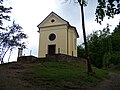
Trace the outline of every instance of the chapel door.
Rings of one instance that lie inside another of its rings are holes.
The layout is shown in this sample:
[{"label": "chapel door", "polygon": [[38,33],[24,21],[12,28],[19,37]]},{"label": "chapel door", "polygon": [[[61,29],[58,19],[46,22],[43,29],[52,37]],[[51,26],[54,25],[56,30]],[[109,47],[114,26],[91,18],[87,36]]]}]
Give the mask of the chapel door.
[{"label": "chapel door", "polygon": [[55,54],[56,45],[48,45],[48,54],[51,55]]}]

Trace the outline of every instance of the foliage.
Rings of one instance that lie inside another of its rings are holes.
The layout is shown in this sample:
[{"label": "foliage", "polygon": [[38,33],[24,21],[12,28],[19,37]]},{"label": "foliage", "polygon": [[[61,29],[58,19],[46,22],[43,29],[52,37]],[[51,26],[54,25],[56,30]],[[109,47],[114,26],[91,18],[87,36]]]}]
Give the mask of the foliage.
[{"label": "foliage", "polygon": [[26,46],[25,47],[25,42],[20,41],[23,39],[26,39],[27,37],[28,36],[21,31],[22,27],[18,24],[16,24],[13,20],[13,22],[12,26],[8,26],[5,31],[4,29],[4,32],[1,32],[0,35],[0,55],[2,59],[3,62],[3,60],[5,55],[10,49],[10,52],[13,48],[17,47],[20,47],[25,48]]},{"label": "foliage", "polygon": [[109,61],[115,65],[119,64],[120,62],[120,52],[114,52],[111,57],[111,61]]},{"label": "foliage", "polygon": [[[111,60],[115,58],[113,53],[112,53],[113,51],[117,52],[115,51],[120,51],[120,42],[119,44],[120,40],[120,22],[119,24],[115,29],[113,33],[111,35],[109,27],[111,26],[108,23],[107,27],[102,30],[99,30],[94,32],[90,35],[88,37],[88,42],[86,42],[85,30],[84,23],[84,14],[81,12],[82,14],[83,17],[82,18],[83,32],[86,53],[87,55],[88,50],[86,48],[87,47],[87,43],[88,43],[89,51],[88,55],[90,55],[90,57],[92,61],[92,62],[95,66],[99,68],[103,67],[104,64],[105,66],[109,64],[110,64]],[[102,24],[101,23],[106,16],[108,16],[108,20],[110,18],[114,18],[115,15],[120,14],[120,0],[98,0],[98,4],[96,8],[96,12],[95,12],[97,24],[98,23]],[[85,5],[86,7],[87,4],[85,0],[73,0],[75,3],[76,1],[80,4],[81,8],[81,11],[84,10],[83,9],[83,5]],[[83,47],[82,49],[79,45],[78,47],[78,56],[83,56],[84,52],[80,52],[80,50],[83,51]],[[118,60],[114,62],[116,62],[120,59],[116,59]],[[79,54],[82,53],[82,55]],[[112,55],[112,57],[109,56]],[[64,0],[67,1],[68,1],[68,0]],[[70,1],[72,0],[69,0]]]},{"label": "foliage", "polygon": [[10,20],[10,16],[6,15],[11,12],[12,7],[6,7],[3,5],[3,1],[5,0],[0,0],[0,29],[5,29],[3,26],[3,20],[11,21]]},{"label": "foliage", "polygon": [[112,57],[110,53],[108,52],[109,53],[105,53],[103,57],[103,67],[108,67],[110,63],[112,58],[110,57]]},{"label": "foliage", "polygon": [[117,27],[112,31],[114,32],[110,33],[110,28],[109,30],[110,25],[106,25],[108,26],[102,30],[99,30],[95,31],[87,37],[88,40],[89,54],[92,61],[92,64],[97,67],[100,68],[104,66],[107,67],[111,64],[116,64],[120,63],[120,59],[119,55],[120,49],[119,50],[120,44],[119,45],[120,39],[120,22],[118,26],[117,24]]},{"label": "foliage", "polygon": [[77,55],[78,57],[85,58],[86,57],[85,54],[85,50],[83,46],[82,45],[78,45],[77,48]]},{"label": "foliage", "polygon": [[96,14],[96,19],[97,23],[100,23],[101,25],[101,23],[106,15],[107,16],[109,17],[107,18],[114,18],[114,15],[120,14],[120,0],[98,0],[98,4],[96,8],[96,11],[95,16]]},{"label": "foliage", "polygon": [[[85,52],[86,56],[88,65],[88,73],[91,72],[92,72],[91,65],[89,57],[92,59],[93,64],[99,68],[101,68],[103,65],[103,60],[101,60],[106,52],[111,52],[112,47],[111,42],[111,36],[108,34],[110,34],[109,31],[109,25],[104,29],[102,30],[104,31],[100,31],[100,35],[95,35],[97,34],[96,32],[92,35],[93,37],[90,37],[90,40],[88,40],[93,42],[89,42],[89,48],[91,52],[89,52],[88,47],[88,45],[86,41],[86,37],[84,21],[84,15],[83,6],[86,6],[87,5],[85,0],[77,0],[79,4],[80,4],[81,8],[82,22],[83,33],[85,48],[86,54]],[[98,0],[98,6],[96,8],[96,13],[95,11],[96,19],[97,23],[100,23],[100,25],[102,20],[103,22],[104,17],[107,16],[108,16],[108,18],[114,17],[114,15],[119,14],[120,14],[120,1],[118,0]],[[72,0],[75,2],[76,0]],[[89,56],[90,54],[91,56],[91,57]],[[69,0],[64,0],[67,1]],[[91,39],[93,38],[93,40]],[[107,45],[109,46],[106,46]],[[98,62],[100,63],[97,63]]]},{"label": "foliage", "polygon": [[120,40],[120,21],[118,26],[117,24],[117,26],[114,30],[112,34],[112,44],[113,48],[112,46],[113,51],[120,51],[120,47],[119,49],[120,45],[120,42],[119,44]]},{"label": "foliage", "polygon": [[120,42],[119,44],[120,40],[120,21],[119,23],[114,30],[111,37],[113,38],[111,38],[112,40],[112,51],[113,53],[112,54],[111,63],[116,64],[120,63],[120,47],[119,49],[120,45]]},{"label": "foliage", "polygon": [[[10,18],[9,13],[11,13],[11,11],[12,7],[5,7],[4,2],[3,4],[4,0],[0,0],[0,60],[2,64],[3,62],[4,57],[9,50],[10,50],[10,54],[11,56],[11,53],[13,49],[13,48],[18,47],[20,47],[25,48],[26,46],[25,47],[25,42],[23,42],[20,40],[27,38],[27,35],[25,34],[21,31],[22,29],[22,27],[18,24],[15,23],[15,21],[13,21],[12,25],[5,28],[5,26],[3,22],[6,21],[10,21]],[[10,58],[10,56],[8,57]]]},{"label": "foliage", "polygon": [[103,65],[103,58],[105,54],[106,53],[111,52],[111,41],[110,32],[109,25],[107,25],[107,27],[102,30],[98,30],[93,32],[93,33],[88,36],[88,40],[89,54],[91,58],[93,65],[94,65],[99,68],[101,68]]},{"label": "foliage", "polygon": [[[101,23],[106,16],[107,16],[109,20],[109,18],[114,18],[115,15],[120,14],[120,0],[96,0],[98,1],[97,4],[98,2],[95,13],[96,17],[96,19],[94,19],[98,22],[97,23],[101,24]],[[72,0],[76,3],[77,1],[81,6],[81,3],[85,6],[88,4],[86,0]],[[71,0],[65,0],[66,2],[69,1],[71,2]]]}]

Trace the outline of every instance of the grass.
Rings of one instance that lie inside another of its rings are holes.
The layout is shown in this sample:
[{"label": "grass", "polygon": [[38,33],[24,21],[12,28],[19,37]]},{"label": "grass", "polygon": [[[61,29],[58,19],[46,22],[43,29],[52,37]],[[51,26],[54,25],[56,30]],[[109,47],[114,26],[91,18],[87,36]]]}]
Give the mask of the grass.
[{"label": "grass", "polygon": [[89,87],[97,85],[100,81],[107,77],[108,74],[107,71],[98,69],[94,67],[93,66],[93,71],[95,71],[95,75],[91,76],[88,76],[87,73],[86,65],[78,63],[79,62],[43,62],[45,63],[41,63],[33,64],[32,68],[32,72],[31,74],[29,73],[24,73],[24,79],[28,81],[32,84],[36,86],[39,86],[40,85],[46,88],[52,87],[50,88],[54,89],[52,88],[57,89],[64,89],[62,90],[70,89],[74,89],[89,88]]},{"label": "grass", "polygon": [[[51,62],[47,62],[43,64],[38,64],[38,66],[35,65],[34,68],[36,75],[37,76],[39,76],[43,79],[52,80],[56,81],[55,80],[57,81],[63,79],[65,80],[78,77],[82,75],[86,71],[83,71],[83,68],[80,68],[81,66],[77,64],[66,63],[68,64],[64,63]],[[84,74],[83,76],[85,76]]]}]

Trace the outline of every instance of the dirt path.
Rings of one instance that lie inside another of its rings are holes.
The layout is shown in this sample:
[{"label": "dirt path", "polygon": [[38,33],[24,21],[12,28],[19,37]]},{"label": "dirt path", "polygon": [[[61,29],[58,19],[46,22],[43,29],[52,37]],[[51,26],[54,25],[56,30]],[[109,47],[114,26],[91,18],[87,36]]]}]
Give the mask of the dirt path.
[{"label": "dirt path", "polygon": [[25,67],[25,65],[23,66],[19,64],[9,64],[11,65],[0,66],[0,90],[34,90],[30,87],[31,85],[29,83],[21,80],[19,78],[20,73],[24,71],[22,70],[26,70],[24,69]]},{"label": "dirt path", "polygon": [[95,90],[120,90],[120,74],[112,73],[110,73],[110,78],[104,81],[103,81],[98,85],[93,89]]}]

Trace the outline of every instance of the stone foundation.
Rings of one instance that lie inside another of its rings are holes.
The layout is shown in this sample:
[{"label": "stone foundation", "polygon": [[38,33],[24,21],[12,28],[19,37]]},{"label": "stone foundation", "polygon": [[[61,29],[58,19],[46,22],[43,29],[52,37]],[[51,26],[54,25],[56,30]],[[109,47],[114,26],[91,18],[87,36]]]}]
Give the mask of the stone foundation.
[{"label": "stone foundation", "polygon": [[35,63],[37,59],[37,57],[33,56],[22,56],[17,58],[17,62],[24,63]]},{"label": "stone foundation", "polygon": [[48,55],[47,53],[46,58],[46,60],[49,61],[66,61],[64,62],[76,61],[86,64],[87,63],[86,59],[85,59],[78,57],[71,56],[63,54],[62,54]]},{"label": "stone foundation", "polygon": [[49,54],[47,54],[45,58],[38,58],[34,56],[24,56],[18,57],[17,62],[24,63],[32,63],[39,62],[52,61],[56,61],[61,62],[66,61],[64,62],[76,61],[86,64],[87,62],[85,61],[87,60],[79,57],[75,57],[63,54],[47,55]]}]

